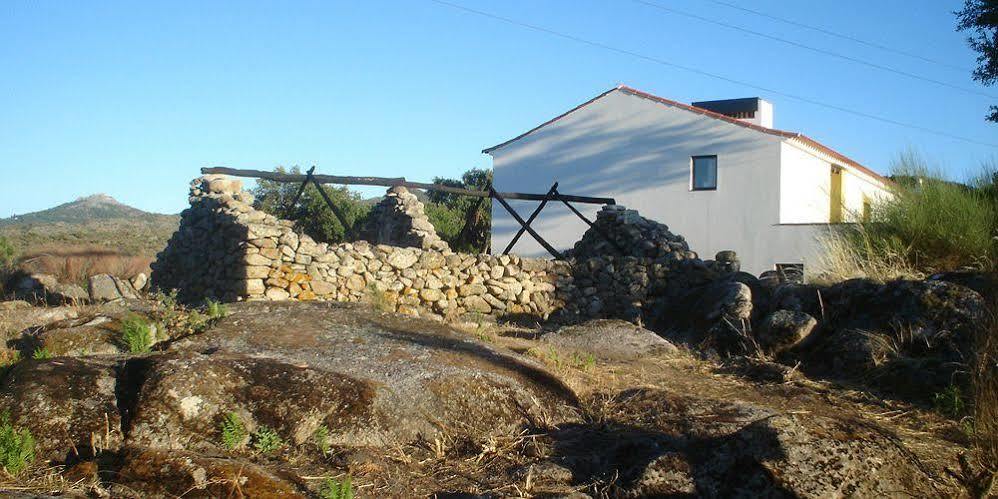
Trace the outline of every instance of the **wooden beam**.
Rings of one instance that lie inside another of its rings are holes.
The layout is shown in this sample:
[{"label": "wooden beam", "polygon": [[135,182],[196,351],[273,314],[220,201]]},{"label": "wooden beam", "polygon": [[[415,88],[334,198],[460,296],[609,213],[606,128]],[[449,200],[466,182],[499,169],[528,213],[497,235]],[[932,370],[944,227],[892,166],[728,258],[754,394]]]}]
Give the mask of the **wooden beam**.
[{"label": "wooden beam", "polygon": [[[390,187],[395,186],[426,190],[432,190],[476,197],[493,197],[488,190],[479,191],[453,187],[437,184],[406,181],[404,177],[393,178],[375,177],[312,175],[312,179],[320,184],[357,185],[369,185]],[[202,174],[220,174],[248,178],[258,178],[280,182],[290,182],[297,183],[305,181],[307,175],[251,170],[246,170],[223,167],[209,167],[201,169]],[[561,195],[567,201],[589,204],[616,204],[614,198],[606,198],[570,195]],[[544,201],[548,196],[541,194],[506,192],[500,192],[501,196],[506,199],[540,201]]]},{"label": "wooden beam", "polygon": [[555,182],[549,190],[544,199],[539,204],[531,214],[526,221],[526,225],[520,228],[508,244],[502,254],[506,255],[510,252],[525,231],[536,218],[544,207],[545,207],[549,199],[557,192],[558,182]]},{"label": "wooden beam", "polygon": [[529,227],[526,223],[506,201],[501,194],[496,192],[490,186],[490,192],[494,198],[501,204],[514,219],[552,255],[557,259],[561,260],[563,258],[562,254],[555,249],[548,243],[533,229]]}]

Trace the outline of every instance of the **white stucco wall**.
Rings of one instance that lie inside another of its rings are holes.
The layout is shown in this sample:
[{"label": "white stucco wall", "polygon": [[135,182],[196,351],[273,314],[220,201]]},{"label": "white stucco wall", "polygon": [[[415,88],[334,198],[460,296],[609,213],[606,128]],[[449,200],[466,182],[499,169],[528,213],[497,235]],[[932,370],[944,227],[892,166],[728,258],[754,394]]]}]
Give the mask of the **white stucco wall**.
[{"label": "white stucco wall", "polygon": [[[493,152],[494,180],[497,190],[544,193],[556,179],[562,193],[613,197],[619,203],[665,224],[688,239],[693,249],[708,259],[721,249],[735,249],[743,258],[743,267],[754,272],[772,268],[768,249],[774,228],[779,223],[777,187],[779,183],[780,138],[679,109],[616,90],[589,105]],[[548,205],[532,226],[559,250],[571,247],[588,227],[560,203]],[[718,155],[718,189],[714,191],[690,191],[690,160],[697,155]],[[501,253],[519,225],[494,201],[492,247],[494,253]],[[514,249],[514,253],[532,256],[548,256],[544,249],[525,233]],[[511,202],[524,219],[538,203]],[[591,205],[577,205],[591,219],[599,207]]]},{"label": "white stucco wall", "polygon": [[882,181],[874,178],[868,174],[846,166],[806,146],[796,144],[791,141],[786,141],[781,145],[780,223],[785,224],[818,223],[828,223],[830,219],[830,193],[831,185],[830,174],[833,164],[842,167],[842,193],[843,221],[858,221],[862,215],[864,200],[868,199],[874,203],[890,195]]}]

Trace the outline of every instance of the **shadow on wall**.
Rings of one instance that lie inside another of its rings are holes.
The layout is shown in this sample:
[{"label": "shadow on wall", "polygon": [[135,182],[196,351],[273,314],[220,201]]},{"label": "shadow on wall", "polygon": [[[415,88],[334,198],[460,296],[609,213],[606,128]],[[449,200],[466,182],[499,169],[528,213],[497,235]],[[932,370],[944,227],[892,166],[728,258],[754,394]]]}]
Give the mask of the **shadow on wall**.
[{"label": "shadow on wall", "polygon": [[[559,182],[559,190],[566,194],[614,197],[619,203],[643,212],[655,207],[657,192],[665,185],[688,185],[689,171],[684,168],[670,168],[667,160],[686,160],[691,152],[750,150],[759,146],[759,142],[748,138],[743,130],[732,127],[718,127],[706,120],[698,119],[679,124],[656,120],[614,120],[609,128],[607,113],[593,109],[582,117],[539,130],[521,141],[517,151],[509,153],[494,172],[497,190],[528,192],[545,192],[555,181]],[[544,209],[532,226],[557,249],[567,249],[588,227],[561,203],[551,203]],[[520,227],[497,203],[493,203],[493,251],[500,251]],[[549,256],[528,235],[516,247],[516,253],[526,256]],[[536,203],[511,201],[511,205],[525,218],[535,207]],[[685,213],[678,211],[668,219],[679,227],[697,221],[684,219]],[[583,205],[577,207],[591,220],[598,207]]]}]

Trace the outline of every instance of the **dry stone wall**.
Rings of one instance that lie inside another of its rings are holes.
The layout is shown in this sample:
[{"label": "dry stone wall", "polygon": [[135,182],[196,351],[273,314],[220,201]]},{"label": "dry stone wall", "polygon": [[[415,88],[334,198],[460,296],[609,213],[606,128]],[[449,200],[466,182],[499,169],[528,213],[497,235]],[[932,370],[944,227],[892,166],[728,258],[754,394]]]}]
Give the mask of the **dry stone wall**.
[{"label": "dry stone wall", "polygon": [[[527,314],[544,316],[565,306],[563,297],[573,293],[568,263],[508,256],[457,254],[449,251],[384,245],[362,241],[340,244],[317,243],[308,236],[295,233],[293,222],[276,218],[252,207],[253,197],[241,189],[241,182],[220,176],[204,176],[191,183],[190,208],[182,213],[181,225],[155,263],[152,284],[161,289],[178,289],[181,299],[195,301],[210,297],[227,301],[246,300],[321,300],[354,301],[370,300],[404,313],[446,316],[471,312],[487,314]],[[410,193],[394,190],[387,196],[405,204]],[[421,240],[440,239],[433,233]]]},{"label": "dry stone wall", "polygon": [[391,188],[360,235],[367,240],[341,244],[320,243],[296,232],[293,221],[281,220],[254,208],[252,195],[242,190],[240,181],[210,174],[192,181],[189,208],[183,212],[180,227],[153,266],[152,285],[160,289],[177,289],[184,300],[297,300],[374,301],[384,307],[405,313],[446,317],[470,313],[503,315],[522,314],[545,317],[555,312],[580,317],[621,318],[637,322],[645,319],[662,303],[690,288],[713,278],[736,257],[731,253],[722,264],[701,261],[682,237],[671,233],[665,225],[641,217],[636,211],[617,206],[603,207],[592,227],[562,261],[451,252],[426,219],[418,199],[403,188]]}]

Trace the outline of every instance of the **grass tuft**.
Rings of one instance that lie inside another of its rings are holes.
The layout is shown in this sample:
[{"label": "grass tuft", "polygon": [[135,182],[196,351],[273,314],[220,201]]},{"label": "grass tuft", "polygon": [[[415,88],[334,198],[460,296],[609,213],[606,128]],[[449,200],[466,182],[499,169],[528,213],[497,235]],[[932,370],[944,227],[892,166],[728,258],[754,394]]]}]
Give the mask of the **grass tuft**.
[{"label": "grass tuft", "polygon": [[327,478],[320,487],[319,496],[322,499],[353,499],[354,493],[351,477],[348,475],[341,482],[332,478]]},{"label": "grass tuft", "polygon": [[45,347],[37,347],[32,354],[32,358],[35,360],[48,360],[53,357],[52,353]]},{"label": "grass tuft", "polygon": [[16,427],[11,423],[9,413],[3,412],[0,416],[0,466],[9,474],[15,476],[21,473],[35,460],[35,440],[29,430]]},{"label": "grass tuft", "polygon": [[154,342],[152,326],[147,320],[137,315],[132,314],[122,320],[122,341],[131,353],[149,353]]}]

